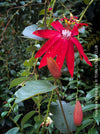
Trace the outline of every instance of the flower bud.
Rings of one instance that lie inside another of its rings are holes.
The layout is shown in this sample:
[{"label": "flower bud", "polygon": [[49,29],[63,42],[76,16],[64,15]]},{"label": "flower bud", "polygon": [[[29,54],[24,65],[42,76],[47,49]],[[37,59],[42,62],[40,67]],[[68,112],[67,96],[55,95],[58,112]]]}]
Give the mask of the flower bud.
[{"label": "flower bud", "polygon": [[47,57],[47,65],[49,70],[53,77],[57,79],[58,78],[61,76],[61,69],[60,71],[59,67],[53,58],[49,57],[48,59]]},{"label": "flower bud", "polygon": [[83,118],[83,114],[81,105],[79,101],[77,101],[75,105],[74,112],[74,123],[76,126],[80,126],[82,122]]},{"label": "flower bud", "polygon": [[54,8],[49,8],[48,10],[49,12]]},{"label": "flower bud", "polygon": [[[49,117],[47,117],[45,125],[46,126],[48,127],[52,122],[53,124],[53,120]],[[39,125],[42,126],[44,125],[44,122],[43,122]]]}]

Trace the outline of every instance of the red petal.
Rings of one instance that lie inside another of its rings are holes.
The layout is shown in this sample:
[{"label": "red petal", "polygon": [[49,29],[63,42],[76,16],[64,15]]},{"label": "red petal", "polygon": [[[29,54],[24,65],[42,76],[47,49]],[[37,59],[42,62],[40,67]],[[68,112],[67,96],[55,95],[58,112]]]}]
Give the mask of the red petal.
[{"label": "red petal", "polygon": [[50,57],[54,58],[57,54],[58,49],[59,51],[59,47],[60,45],[59,40],[54,44],[53,45],[47,52],[43,57],[40,63],[39,69],[46,65],[47,65],[47,58]]},{"label": "red petal", "polygon": [[38,30],[32,33],[40,37],[49,39],[50,38],[55,37],[53,36],[60,34],[56,31],[54,30],[49,30],[47,29],[43,30]]},{"label": "red petal", "polygon": [[61,18],[60,21],[67,20],[69,19],[65,17],[63,18]]},{"label": "red petal", "polygon": [[68,46],[68,44],[67,40],[62,39],[61,41],[60,39],[60,44],[61,44],[59,49],[57,53],[57,56],[56,61],[60,69],[61,69],[64,62],[65,57]]},{"label": "red petal", "polygon": [[68,45],[69,43],[68,48],[68,50],[66,54],[66,60],[69,72],[70,72],[71,76],[72,77],[73,77],[74,67],[74,48],[73,43],[69,41]]},{"label": "red petal", "polygon": [[60,38],[56,36],[56,37],[49,39],[42,47],[36,54],[35,58],[39,57],[45,53],[51,46],[52,48],[52,45]]},{"label": "red petal", "polygon": [[85,26],[89,26],[88,25],[87,23],[78,23],[80,24],[76,24],[78,28],[85,25]]},{"label": "red petal", "polygon": [[83,57],[87,63],[88,64],[91,66],[92,66],[91,62],[89,61],[87,56],[85,54],[82,46],[78,40],[76,38],[72,37],[71,40],[76,46],[78,49],[80,53]]},{"label": "red petal", "polygon": [[81,60],[83,60],[83,58],[81,54],[79,52]]},{"label": "red petal", "polygon": [[52,27],[53,27],[60,32],[60,31],[65,29],[62,24],[58,21],[55,21],[51,23]]},{"label": "red petal", "polygon": [[74,26],[71,32],[72,32],[72,36],[75,36],[79,34],[79,33],[78,29],[76,25],[74,25]]}]

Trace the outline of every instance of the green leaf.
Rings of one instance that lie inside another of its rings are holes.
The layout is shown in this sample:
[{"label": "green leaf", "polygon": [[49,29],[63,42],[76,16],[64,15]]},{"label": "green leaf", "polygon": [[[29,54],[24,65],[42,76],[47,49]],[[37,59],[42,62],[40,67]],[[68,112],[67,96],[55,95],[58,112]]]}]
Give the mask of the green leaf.
[{"label": "green leaf", "polygon": [[8,111],[5,111],[1,113],[1,116],[2,118],[7,115]]},{"label": "green leaf", "polygon": [[67,87],[72,84],[77,83],[77,80],[73,80],[69,82],[67,86]]},{"label": "green leaf", "polygon": [[79,134],[80,131],[91,124],[94,120],[95,119],[88,119],[83,121],[81,126],[77,128],[77,134]]},{"label": "green leaf", "polygon": [[15,100],[15,98],[11,98],[6,101],[9,103],[10,103]]},{"label": "green leaf", "polygon": [[19,118],[24,114],[19,114],[15,116],[13,120],[16,122],[20,119]]},{"label": "green leaf", "polygon": [[94,118],[97,124],[98,125],[99,125],[100,119],[100,110],[96,109],[93,114],[93,118]]},{"label": "green leaf", "polygon": [[16,113],[18,112],[18,104],[15,104],[13,108],[13,112]]},{"label": "green leaf", "polygon": [[17,133],[19,130],[19,128],[17,127],[15,127],[11,129],[4,134],[17,134]]},{"label": "green leaf", "polygon": [[[95,92],[97,92],[96,89],[97,91],[97,87],[94,88],[87,93],[85,100],[88,101],[94,97],[95,97]],[[100,90],[99,84],[98,87],[98,96],[100,92],[99,88]]]},{"label": "green leaf", "polygon": [[35,31],[41,29],[39,28],[38,27],[38,26],[34,24],[29,26],[28,26],[24,29],[22,33],[24,36],[22,37],[33,39],[42,41],[44,39],[40,37],[33,34],[31,34]]},{"label": "green leaf", "polygon": [[98,134],[98,130],[97,132],[96,128],[91,128],[88,132],[88,134]]},{"label": "green leaf", "polygon": [[32,67],[34,65],[34,61],[36,61],[36,60],[33,56],[31,59],[27,60],[24,62],[24,66],[27,66]]},{"label": "green leaf", "polygon": [[56,88],[57,88],[57,86],[53,86],[52,84],[47,81],[43,80],[38,80],[34,81],[29,81],[25,83],[26,85],[18,90],[18,91],[15,92],[15,96],[18,98],[14,101],[17,103],[21,102],[22,101],[26,100],[33,97],[34,96],[39,95],[37,94],[41,94],[52,91],[53,90]]},{"label": "green leaf", "polygon": [[19,84],[20,84],[28,78],[26,77],[19,77],[21,78],[17,78],[11,81],[9,89],[18,85]]},{"label": "green leaf", "polygon": [[33,127],[33,125],[28,123],[23,125],[25,126],[23,127],[24,129],[28,127]]},{"label": "green leaf", "polygon": [[[87,105],[82,108],[83,112],[89,111],[95,109],[96,105],[97,104],[91,104]],[[98,107],[100,107],[100,104],[98,104]]]},{"label": "green leaf", "polygon": [[31,73],[30,72],[28,69],[23,71],[21,76],[27,76]]},{"label": "green leaf", "polygon": [[[39,13],[39,15],[44,15],[45,13],[45,9],[42,9]],[[49,13],[49,12],[48,8],[46,12]]]},{"label": "green leaf", "polygon": [[36,46],[32,46],[32,45],[28,47],[27,47],[26,51],[28,52],[32,52],[38,48]]},{"label": "green leaf", "polygon": [[25,123],[35,114],[35,111],[31,111],[29,112],[22,118],[21,123],[21,128],[23,128]]},{"label": "green leaf", "polygon": [[0,56],[0,60],[5,61],[4,58]]},{"label": "green leaf", "polygon": [[45,9],[42,9],[39,13],[39,15],[44,15],[45,13]]},{"label": "green leaf", "polygon": [[75,98],[76,97],[76,93],[73,93],[66,98],[69,100],[71,100]]},{"label": "green leaf", "polygon": [[[52,102],[50,108],[50,112],[54,115],[50,117],[53,119],[53,120],[55,127],[63,133],[67,133],[66,134],[68,133],[64,119],[61,109],[59,102],[58,100],[57,103]],[[72,105],[69,103],[65,103],[67,102],[62,101],[63,108],[65,113],[66,118],[70,129],[70,131],[75,131],[76,129],[75,124],[74,126],[73,116],[74,106],[70,106]]]},{"label": "green leaf", "polygon": [[84,0],[84,2],[87,6],[88,5],[90,0]]}]

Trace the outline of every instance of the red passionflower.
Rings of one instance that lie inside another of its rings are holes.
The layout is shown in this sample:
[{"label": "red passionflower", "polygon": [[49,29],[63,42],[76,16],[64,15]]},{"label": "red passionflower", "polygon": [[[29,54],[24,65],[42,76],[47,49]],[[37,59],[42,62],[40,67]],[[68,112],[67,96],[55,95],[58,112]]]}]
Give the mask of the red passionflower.
[{"label": "red passionflower", "polygon": [[87,56],[85,54],[82,46],[78,40],[73,36],[75,36],[79,34],[77,25],[74,25],[74,27],[70,29],[69,27],[63,27],[63,26],[59,21],[55,21],[51,23],[52,27],[57,30],[47,30],[49,29],[42,30],[38,30],[32,33],[40,37],[44,38],[49,39],[43,46],[36,54],[35,58],[39,57],[43,55],[45,52],[45,54],[42,59],[40,63],[39,69],[40,68],[41,68],[46,65],[47,65],[47,59],[48,57],[52,57],[52,58],[56,57],[56,62],[58,65],[60,69],[61,69],[64,62],[65,57],[66,57],[66,61],[67,63],[68,69],[71,75],[71,77],[73,77],[74,67],[74,43],[77,48],[80,54],[81,58],[83,57],[87,63],[88,64],[91,66],[92,66],[91,62],[89,61]]}]

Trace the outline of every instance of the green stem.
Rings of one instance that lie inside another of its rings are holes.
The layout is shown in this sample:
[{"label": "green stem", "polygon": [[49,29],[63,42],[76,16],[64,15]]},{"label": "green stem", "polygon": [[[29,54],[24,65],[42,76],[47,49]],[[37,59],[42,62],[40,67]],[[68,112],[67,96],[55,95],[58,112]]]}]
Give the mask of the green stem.
[{"label": "green stem", "polygon": [[93,2],[95,0],[91,0],[85,9],[81,14],[83,15],[80,16],[79,23],[81,21],[84,15],[89,7]]},{"label": "green stem", "polygon": [[44,21],[45,29],[47,29],[46,19],[47,13],[47,0],[45,0],[45,8]]},{"label": "green stem", "polygon": [[19,129],[21,132],[22,130],[16,121],[15,122],[11,116],[8,117],[16,124],[16,125]]},{"label": "green stem", "polygon": [[77,67],[77,87],[76,98],[76,102],[78,99],[78,73],[79,75],[78,70],[78,64]]},{"label": "green stem", "polygon": [[[51,21],[53,10],[52,8],[50,15],[50,17],[47,27],[49,26]],[[54,0],[53,3],[52,7],[53,9],[56,2],[56,0]]]},{"label": "green stem", "polygon": [[38,93],[38,107],[39,119],[40,121],[40,98]]},{"label": "green stem", "polygon": [[10,78],[9,73],[8,63],[7,54],[6,57],[6,68],[8,80]]},{"label": "green stem", "polygon": [[63,90],[62,87],[62,81],[61,83],[60,79],[58,79],[61,87],[61,92]]},{"label": "green stem", "polygon": [[11,17],[7,23],[6,26],[3,31],[1,37],[0,44],[1,44],[4,38],[4,35],[6,31],[8,26],[14,17],[19,11],[18,9]]},{"label": "green stem", "polygon": [[60,1],[61,5],[65,8],[66,8],[70,15],[73,16],[73,15],[67,7]]},{"label": "green stem", "polygon": [[47,108],[47,112],[45,117],[44,122],[42,133],[43,134],[44,134],[45,128],[46,119],[47,119],[50,109],[50,105],[52,100],[54,90],[52,90],[52,93],[50,98],[49,101]]},{"label": "green stem", "polygon": [[10,110],[8,112],[7,116],[9,116],[12,110],[16,103],[14,103],[11,107],[10,105]]},{"label": "green stem", "polygon": [[[64,110],[62,105],[60,96],[59,95],[58,88],[55,89],[55,90],[59,100],[60,105],[63,115],[65,122],[68,132],[68,134],[70,134],[70,131],[68,123],[65,115]],[[57,85],[56,82],[56,78],[55,81],[55,85]]]}]

